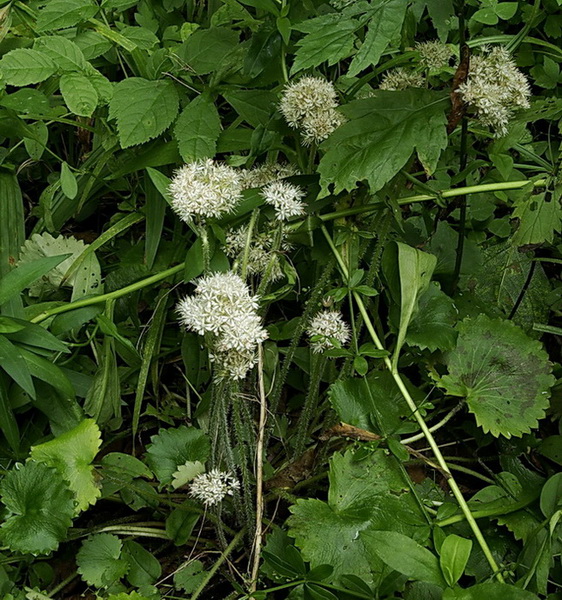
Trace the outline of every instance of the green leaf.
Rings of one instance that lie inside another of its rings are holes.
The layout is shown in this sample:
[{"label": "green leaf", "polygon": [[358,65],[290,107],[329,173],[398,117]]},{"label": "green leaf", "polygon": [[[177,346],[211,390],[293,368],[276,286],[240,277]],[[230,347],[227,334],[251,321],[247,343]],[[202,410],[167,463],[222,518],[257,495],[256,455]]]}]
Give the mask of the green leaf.
[{"label": "green leaf", "polygon": [[14,414],[3,377],[0,374],[0,429],[14,452],[18,453],[20,445],[20,435],[18,425],[16,420]]},{"label": "green leaf", "polygon": [[192,595],[203,581],[207,574],[206,573],[202,562],[198,560],[193,560],[184,566],[174,574],[174,586],[178,589]]},{"label": "green leaf", "polygon": [[98,587],[109,587],[120,580],[127,573],[129,565],[122,557],[122,542],[113,534],[101,533],[90,537],[84,541],[76,556],[76,563],[83,580],[90,585]]},{"label": "green leaf", "polygon": [[7,84],[19,87],[37,83],[43,81],[55,73],[56,69],[55,63],[45,54],[36,50],[24,48],[18,48],[6,53],[0,61],[0,71],[4,79]]},{"label": "green leaf", "polygon": [[65,538],[67,530],[71,525],[74,512],[73,494],[57,471],[41,463],[30,462],[9,471],[0,484],[1,499],[9,513],[0,527],[0,540],[13,551],[25,553],[44,554],[57,549],[59,542]]},{"label": "green leaf", "polygon": [[446,115],[448,108],[448,97],[441,93],[422,89],[411,89],[403,91],[376,91],[372,97],[354,101],[340,109],[349,120],[335,131],[322,145],[326,152],[319,164],[322,189],[327,194],[329,184],[334,184],[334,193],[354,189],[358,181],[367,180],[372,193],[376,192],[402,168],[415,150],[428,175],[434,171],[441,152],[447,146]]},{"label": "green leaf", "polygon": [[173,474],[172,488],[177,489],[185,485],[197,476],[205,471],[205,465],[199,461],[187,461],[184,465],[180,465]]},{"label": "green leaf", "polygon": [[37,30],[41,32],[46,31],[71,27],[94,16],[98,9],[93,3],[88,0],[50,0],[38,11],[37,22]]},{"label": "green leaf", "polygon": [[28,366],[19,349],[4,336],[0,334],[0,368],[4,370],[21,388],[33,398],[35,398],[35,390]]},{"label": "green leaf", "polygon": [[450,395],[466,397],[469,409],[475,416],[478,425],[495,436],[520,436],[537,426],[538,419],[543,418],[549,405],[549,391],[554,382],[548,357],[540,342],[531,339],[518,327],[509,321],[481,316],[475,319],[466,319],[458,325],[459,336],[456,349],[444,357],[450,374],[441,378],[440,383]]},{"label": "green leaf", "polygon": [[209,95],[205,93],[200,95],[188,104],[180,115],[174,128],[174,135],[177,140],[180,154],[186,163],[205,158],[214,157],[216,150],[216,145],[221,129],[220,119],[216,108]]},{"label": "green leaf", "polygon": [[381,573],[383,566],[371,547],[367,532],[388,529],[389,525],[397,531],[423,542],[428,537],[428,527],[415,499],[409,491],[409,487],[398,462],[382,450],[377,450],[360,461],[355,461],[353,451],[334,455],[330,462],[330,487],[327,502],[315,499],[300,499],[290,509],[293,515],[288,519],[289,532],[302,552],[304,559],[311,563],[311,568],[324,564],[334,565],[334,572],[330,580],[337,582],[342,575],[353,573],[369,585],[373,583],[375,575]]},{"label": "green leaf", "polygon": [[348,73],[351,76],[357,75],[361,71],[371,66],[376,66],[385,50],[393,39],[400,34],[407,8],[407,4],[401,0],[384,0],[377,3],[372,16],[369,22],[368,29],[365,39],[353,61],[351,62]]},{"label": "green leaf", "polygon": [[103,346],[99,355],[99,364],[91,387],[86,397],[84,405],[84,409],[87,414],[91,416],[99,423],[103,424],[113,417],[120,415],[121,397],[121,392],[119,376],[116,359],[114,345],[114,339],[110,336],[106,335],[103,342]]},{"label": "green leaf", "polygon": [[270,120],[275,108],[278,98],[276,94],[267,90],[241,90],[235,89],[226,91],[223,95],[227,101],[245,121],[254,127],[261,125],[265,127]]},{"label": "green leaf", "polygon": [[457,318],[457,310],[452,299],[441,291],[438,283],[432,282],[426,291],[420,295],[417,309],[408,327],[406,338],[408,344],[417,346],[422,349],[433,351],[439,350],[444,351],[454,349],[458,333],[454,328]]},{"label": "green leaf", "polygon": [[498,17],[496,13],[493,8],[489,7],[485,7],[476,11],[472,16],[471,19],[480,23],[488,25],[494,25],[498,23]]},{"label": "green leaf", "polygon": [[59,71],[66,72],[74,72],[86,69],[87,64],[82,51],[76,43],[64,37],[63,36],[43,36],[36,39],[33,46],[34,49],[49,57],[54,63]]},{"label": "green leaf", "polygon": [[31,458],[56,469],[68,483],[71,490],[75,493],[77,502],[77,512],[85,510],[99,498],[100,492],[94,473],[92,463],[99,450],[101,443],[101,437],[99,428],[93,420],[89,419],[83,421],[76,427],[60,435],[52,440],[31,448]]},{"label": "green leaf", "polygon": [[38,279],[46,274],[70,256],[67,254],[63,255],[51,256],[42,258],[20,265],[5,275],[2,280],[2,286],[0,289],[0,306],[18,294]]},{"label": "green leaf", "polygon": [[77,195],[78,189],[76,178],[66,162],[61,163],[61,172],[60,176],[61,188],[66,197],[70,199],[74,199]]},{"label": "green leaf", "polygon": [[465,589],[446,589],[443,595],[443,600],[540,600],[535,594],[514,586],[498,583],[485,583],[475,585]]},{"label": "green leaf", "polygon": [[172,511],[166,520],[165,526],[168,537],[178,546],[187,544],[194,528],[200,517],[198,507],[188,500]]},{"label": "green leaf", "polygon": [[206,462],[209,452],[209,439],[201,430],[191,427],[181,426],[174,429],[161,429],[157,435],[151,437],[151,442],[147,451],[147,462],[149,466],[156,475],[162,485],[172,484],[174,474],[179,466],[189,461],[195,461]]},{"label": "green leaf", "polygon": [[441,546],[440,551],[440,566],[448,585],[453,588],[463,574],[471,553],[472,545],[472,541],[453,534],[446,537]]},{"label": "green leaf", "polygon": [[79,116],[90,117],[93,113],[98,103],[98,95],[95,88],[87,77],[79,73],[67,73],[62,76],[60,80],[60,89],[64,100],[69,110],[74,114]]},{"label": "green leaf", "polygon": [[182,59],[199,75],[210,73],[218,69],[225,58],[230,55],[234,48],[238,44],[239,34],[235,31],[228,28],[217,27],[209,29],[200,29],[191,34],[178,52]]},{"label": "green leaf", "polygon": [[497,4],[494,8],[495,13],[500,19],[505,20],[511,19],[517,11],[518,7],[518,2],[502,2]]},{"label": "green leaf", "polygon": [[534,195],[529,195],[522,200],[516,202],[512,217],[520,219],[519,226],[513,238],[513,242],[518,246],[533,244],[552,243],[554,239],[554,233],[562,231],[562,208],[560,202],[560,195],[557,189],[557,193],[547,201],[545,193]]},{"label": "green leaf", "polygon": [[555,475],[551,476],[543,486],[540,497],[540,505],[541,511],[546,518],[550,518],[559,510],[562,503],[562,473],[556,473]]},{"label": "green leaf", "polygon": [[112,452],[103,456],[101,461],[102,465],[107,468],[116,470],[122,473],[128,474],[131,478],[138,477],[143,477],[151,479],[153,475],[149,468],[140,460],[131,455],[117,452]]},{"label": "green leaf", "polygon": [[413,579],[437,585],[444,588],[446,584],[442,575],[437,557],[428,550],[409,537],[395,531],[369,531],[362,534],[368,548],[375,553],[388,565],[393,569]]},{"label": "green leaf", "polygon": [[124,544],[122,557],[128,564],[127,578],[130,584],[138,587],[153,584],[162,575],[162,569],[159,561],[154,557],[152,553],[139,544],[131,540],[127,540]]},{"label": "green leaf", "polygon": [[131,77],[120,82],[115,86],[113,96],[110,102],[110,118],[116,119],[120,143],[122,148],[143,143],[161,134],[171,124],[177,113],[179,103],[177,91],[172,83],[168,81],[151,81],[137,77]]}]

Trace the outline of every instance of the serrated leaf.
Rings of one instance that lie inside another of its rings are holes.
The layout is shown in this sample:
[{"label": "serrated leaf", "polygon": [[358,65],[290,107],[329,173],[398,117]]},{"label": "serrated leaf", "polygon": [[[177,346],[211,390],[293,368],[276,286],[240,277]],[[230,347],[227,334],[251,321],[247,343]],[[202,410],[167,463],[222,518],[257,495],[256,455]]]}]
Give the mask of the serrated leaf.
[{"label": "serrated leaf", "polygon": [[116,119],[120,143],[122,148],[143,143],[161,134],[171,124],[177,113],[179,104],[177,91],[171,82],[162,80],[152,81],[137,77],[131,77],[118,83],[114,89],[113,96],[110,102],[110,118]]},{"label": "serrated leaf", "polygon": [[518,327],[509,321],[481,316],[475,319],[466,319],[458,325],[459,335],[456,348],[444,357],[450,373],[439,380],[449,394],[466,398],[469,409],[475,416],[478,425],[495,436],[520,436],[537,426],[539,419],[543,418],[549,405],[549,391],[554,382],[548,357],[540,342],[531,339]]},{"label": "serrated leaf", "polygon": [[181,47],[178,53],[191,69],[192,69],[199,75],[210,73],[218,69],[225,58],[230,55],[237,44],[239,39],[239,33],[229,28],[223,27],[214,27],[209,29],[199,29],[190,35]]},{"label": "serrated leaf", "polygon": [[201,94],[186,106],[177,120],[174,130],[174,135],[177,140],[180,154],[186,163],[192,162],[199,159],[213,157],[216,152],[216,145],[221,129],[220,119],[215,105],[208,94]]},{"label": "serrated leaf", "polygon": [[199,560],[195,560],[190,562],[174,574],[174,586],[178,589],[190,594],[194,593],[195,591],[207,575],[203,569],[204,569],[203,563]]},{"label": "serrated leaf", "polygon": [[74,71],[80,71],[86,68],[87,63],[81,49],[76,43],[64,37],[63,36],[43,36],[36,39],[33,48],[41,52],[45,55],[52,59],[58,70],[63,72]]},{"label": "serrated leaf", "polygon": [[185,485],[198,475],[205,471],[205,465],[199,461],[187,461],[184,465],[180,465],[173,475],[172,488],[177,489]]},{"label": "serrated leaf", "polygon": [[4,79],[7,84],[19,87],[37,83],[43,81],[55,73],[56,69],[55,63],[45,54],[36,50],[24,48],[17,48],[5,54],[0,61],[0,71]]},{"label": "serrated leaf", "polygon": [[321,146],[326,152],[319,164],[323,193],[327,193],[329,184],[334,184],[334,193],[354,189],[358,181],[367,181],[372,192],[376,192],[404,166],[415,150],[427,173],[433,173],[441,152],[447,146],[446,116],[449,100],[442,93],[420,89],[411,89],[403,91],[378,91],[370,98],[353,101],[341,109],[349,121],[338,128]]},{"label": "serrated leaf", "polygon": [[74,512],[74,501],[73,494],[57,471],[41,463],[29,462],[8,472],[0,484],[0,493],[2,501],[9,512],[9,516],[5,519],[0,528],[0,540],[13,551],[25,553],[44,554],[57,549],[59,542],[65,538],[67,530],[71,525]]},{"label": "serrated leaf", "polygon": [[539,600],[535,594],[517,587],[511,585],[498,583],[484,583],[475,585],[465,589],[457,587],[453,589],[446,589],[443,595],[443,600],[480,600],[484,599],[489,600]]},{"label": "serrated leaf", "polygon": [[368,25],[368,30],[362,45],[350,65],[348,74],[352,76],[357,74],[370,66],[375,66],[391,41],[400,33],[406,12],[407,4],[402,0],[383,0],[383,2],[378,2]]},{"label": "serrated leaf", "polygon": [[90,117],[98,104],[98,95],[95,88],[87,77],[79,73],[67,73],[62,76],[60,80],[60,89],[64,100],[69,110],[74,114],[79,116]]},{"label": "serrated leaf", "polygon": [[174,429],[161,429],[157,435],[151,437],[151,442],[147,451],[147,462],[149,466],[156,475],[162,485],[167,485],[171,483],[178,466],[190,461],[197,461],[204,462],[208,459],[209,447],[209,439],[202,431],[193,427],[180,426]]},{"label": "serrated leaf", "polygon": [[88,0],[49,0],[39,11],[37,17],[37,30],[41,32],[46,31],[71,27],[94,16],[98,9],[93,3]]},{"label": "serrated leaf", "polygon": [[535,195],[531,195],[516,203],[512,216],[520,220],[519,226],[513,238],[513,242],[518,246],[530,244],[552,243],[554,239],[554,233],[562,231],[562,210],[559,194],[554,194],[552,198],[547,199],[545,193]]},{"label": "serrated leaf", "polygon": [[101,436],[99,428],[93,420],[86,419],[76,427],[60,435],[52,440],[31,448],[31,458],[56,469],[68,483],[71,490],[75,493],[77,502],[77,512],[86,510],[90,504],[95,504],[100,495],[100,491],[95,478],[92,463],[99,450],[101,443]]},{"label": "serrated leaf", "polygon": [[411,493],[398,462],[382,450],[377,450],[360,461],[355,461],[353,451],[334,455],[330,462],[330,487],[327,502],[315,499],[300,499],[290,508],[292,515],[288,521],[290,535],[295,538],[295,544],[301,549],[304,559],[311,563],[311,568],[324,564],[334,565],[334,571],[329,581],[337,581],[341,576],[352,572],[370,585],[383,568],[383,563],[371,550],[364,536],[365,532],[391,528],[421,542],[427,539],[428,529],[418,505]]},{"label": "serrated leaf", "polygon": [[117,582],[126,574],[129,567],[127,562],[121,557],[122,549],[122,543],[116,535],[104,533],[91,536],[84,541],[76,556],[76,563],[80,574],[85,582],[96,587],[108,587]]},{"label": "serrated leaf", "polygon": [[355,19],[342,19],[342,15],[334,13],[313,18],[294,27],[296,29],[307,34],[297,43],[298,49],[295,54],[295,59],[291,70],[292,74],[308,68],[314,67],[326,61],[330,66],[351,55],[354,48],[355,32],[360,26],[360,22]]}]

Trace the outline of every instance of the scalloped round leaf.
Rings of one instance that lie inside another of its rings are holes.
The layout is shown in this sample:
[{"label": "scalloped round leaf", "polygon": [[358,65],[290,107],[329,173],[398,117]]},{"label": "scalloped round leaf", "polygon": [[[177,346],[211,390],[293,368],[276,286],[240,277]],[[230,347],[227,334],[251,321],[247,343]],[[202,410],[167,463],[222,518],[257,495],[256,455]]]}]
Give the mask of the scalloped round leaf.
[{"label": "scalloped round leaf", "polygon": [[71,490],[76,494],[77,506],[77,512],[87,509],[90,504],[94,504],[101,493],[96,481],[92,464],[101,444],[101,437],[98,425],[91,419],[86,419],[77,426],[52,440],[31,448],[31,458],[56,469],[68,483]]},{"label": "scalloped round leaf", "polygon": [[76,556],[76,563],[78,567],[78,571],[85,582],[95,587],[108,587],[119,581],[127,573],[129,566],[128,562],[121,557],[122,549],[122,543],[116,535],[104,533],[91,536],[84,541]]},{"label": "scalloped round leaf", "polygon": [[506,437],[519,436],[537,426],[538,420],[544,417],[549,404],[549,391],[555,380],[551,373],[551,365],[541,343],[528,337],[523,330],[509,321],[500,319],[491,319],[484,314],[475,319],[466,319],[458,325],[459,335],[456,348],[444,357],[450,374],[441,378],[440,384],[450,395],[465,397],[470,411],[475,415],[477,423],[484,431],[497,437],[501,435]]},{"label": "scalloped round leaf", "polygon": [[2,501],[10,513],[0,528],[0,540],[13,551],[35,554],[45,554],[57,549],[60,541],[64,539],[71,524],[75,509],[74,495],[58,471],[42,463],[32,461],[7,473],[0,485],[0,493]]}]

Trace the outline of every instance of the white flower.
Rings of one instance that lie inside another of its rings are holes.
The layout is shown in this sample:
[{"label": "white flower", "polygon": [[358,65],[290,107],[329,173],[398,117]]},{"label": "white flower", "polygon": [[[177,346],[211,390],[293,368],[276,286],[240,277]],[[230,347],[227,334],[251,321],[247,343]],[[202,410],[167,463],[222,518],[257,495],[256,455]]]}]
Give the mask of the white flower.
[{"label": "white flower", "polygon": [[453,54],[449,45],[443,43],[438,40],[431,40],[433,41],[421,42],[415,43],[415,50],[419,51],[420,59],[420,63],[428,69],[439,69],[449,65],[449,62]]},{"label": "white flower", "polygon": [[287,220],[292,217],[305,214],[305,206],[301,200],[306,193],[299,187],[283,181],[278,181],[270,184],[263,188],[262,195],[267,203],[273,206],[278,220]]},{"label": "white flower", "polygon": [[344,321],[340,312],[336,311],[320,311],[312,320],[307,331],[308,337],[320,337],[311,341],[311,347],[314,353],[319,353],[334,348],[335,346],[331,339],[336,340],[340,345],[344,345],[349,341],[351,333],[349,325]]},{"label": "white flower", "polygon": [[241,199],[242,185],[239,173],[233,168],[226,165],[218,164],[208,158],[185,165],[176,171],[169,188],[172,197],[171,204],[174,211],[184,222],[190,222],[195,217],[203,218],[220,217],[225,214],[233,212]]},{"label": "white flower", "polygon": [[307,145],[325,140],[345,119],[335,110],[338,105],[336,92],[332,83],[318,77],[305,76],[295,83],[291,83],[285,86],[279,108],[290,127],[302,130],[304,134],[303,141]]},{"label": "white flower", "polygon": [[507,126],[515,111],[521,108],[529,108],[530,88],[526,76],[518,70],[509,52],[501,46],[496,46],[491,49],[484,47],[482,55],[471,57],[467,80],[459,86],[458,91],[475,112],[478,119],[482,124],[491,127],[498,137],[507,134]]},{"label": "white flower", "polygon": [[298,169],[291,164],[275,163],[266,163],[249,169],[245,169],[241,171],[240,175],[243,189],[260,188],[272,182],[299,174]]},{"label": "white flower", "polygon": [[[261,325],[261,319],[257,313],[258,298],[250,294],[248,287],[238,274],[231,272],[226,273],[216,273],[198,279],[194,295],[186,297],[179,302],[177,308],[181,323],[188,329],[200,334],[211,333],[214,337],[213,355],[215,359],[219,356],[223,357],[230,352],[243,353],[248,357],[253,357],[258,344],[267,339],[267,333]],[[233,378],[241,378],[239,369],[231,374]]]},{"label": "white flower", "polygon": [[193,480],[190,486],[190,495],[194,498],[202,502],[207,506],[211,506],[219,503],[228,495],[232,496],[240,487],[239,481],[228,472],[222,472],[217,469],[213,469],[207,473],[197,475]]},{"label": "white flower", "polygon": [[414,72],[410,72],[402,68],[396,68],[386,72],[379,87],[382,90],[393,91],[404,90],[410,88],[420,88],[425,86],[425,80],[421,74]]}]

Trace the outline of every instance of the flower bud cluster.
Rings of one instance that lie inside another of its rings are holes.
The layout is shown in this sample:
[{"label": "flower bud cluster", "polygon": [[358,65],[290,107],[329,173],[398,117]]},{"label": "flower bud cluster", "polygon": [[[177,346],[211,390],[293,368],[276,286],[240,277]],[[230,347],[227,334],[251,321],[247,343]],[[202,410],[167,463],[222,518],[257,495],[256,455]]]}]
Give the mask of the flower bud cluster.
[{"label": "flower bud cluster", "polygon": [[439,69],[448,66],[453,54],[450,46],[441,42],[438,39],[425,42],[419,42],[415,44],[415,50],[418,51],[419,55],[420,64],[425,67],[431,70]]},{"label": "flower bud cluster", "polygon": [[321,311],[312,319],[308,328],[307,333],[311,339],[311,347],[314,353],[319,353],[336,347],[333,340],[337,341],[340,345],[344,345],[349,341],[351,333],[349,325],[344,321],[340,311]]}]

